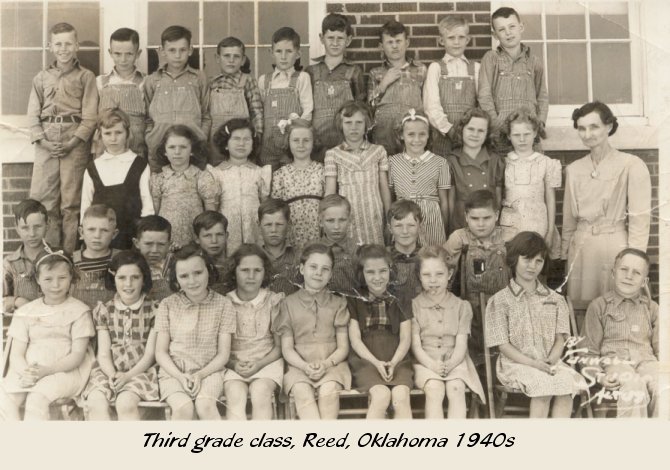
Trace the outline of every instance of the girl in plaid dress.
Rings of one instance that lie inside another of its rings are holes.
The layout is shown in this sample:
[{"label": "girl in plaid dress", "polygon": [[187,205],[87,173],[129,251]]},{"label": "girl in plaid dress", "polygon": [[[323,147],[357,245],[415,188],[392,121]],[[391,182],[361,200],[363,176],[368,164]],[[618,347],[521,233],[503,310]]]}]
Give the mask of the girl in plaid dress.
[{"label": "girl in plaid dress", "polygon": [[92,420],[110,420],[109,404],[114,404],[119,420],[140,420],[138,405],[140,401],[158,400],[159,396],[154,354],[156,338],[154,326],[154,317],[157,304],[145,295],[152,289],[151,271],[144,257],[136,251],[122,251],[113,257],[105,278],[105,287],[111,291],[116,291],[114,299],[104,304],[99,302],[93,311],[93,319],[97,332],[98,347],[97,364],[93,370],[87,387],[83,394],[88,412],[88,418]]}]

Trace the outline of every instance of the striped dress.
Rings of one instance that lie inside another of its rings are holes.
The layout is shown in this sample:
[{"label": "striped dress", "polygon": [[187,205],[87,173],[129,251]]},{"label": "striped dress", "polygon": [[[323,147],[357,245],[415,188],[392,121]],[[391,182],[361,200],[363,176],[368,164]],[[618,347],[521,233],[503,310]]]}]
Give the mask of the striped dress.
[{"label": "striped dress", "polygon": [[327,151],[325,158],[324,177],[337,177],[338,193],[347,199],[351,205],[351,223],[349,227],[349,236],[356,244],[384,244],[383,235],[383,205],[379,188],[379,178],[380,172],[387,172],[389,168],[387,155],[385,149],[381,146],[364,141],[358,150],[351,149],[346,142]]},{"label": "striped dress", "polygon": [[425,246],[443,244],[446,240],[445,229],[438,196],[438,190],[451,188],[448,161],[429,151],[427,151],[418,158],[413,158],[403,152],[389,158],[390,173],[389,178],[389,183],[395,193],[397,198],[410,200],[418,204],[421,209],[423,216],[419,238],[421,245]]}]

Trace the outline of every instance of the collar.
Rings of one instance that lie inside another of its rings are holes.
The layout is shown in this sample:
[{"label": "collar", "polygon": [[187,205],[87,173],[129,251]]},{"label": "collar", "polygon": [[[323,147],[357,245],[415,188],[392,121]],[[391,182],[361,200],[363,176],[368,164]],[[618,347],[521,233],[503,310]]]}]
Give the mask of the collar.
[{"label": "collar", "polygon": [[293,66],[288,69],[283,71],[282,70],[278,70],[275,68],[272,73],[272,78],[273,80],[280,75],[284,74],[287,78],[291,79],[289,78],[295,73],[295,69],[294,66]]},{"label": "collar", "polygon": [[174,78],[176,78],[188,72],[197,76],[198,72],[187,64],[183,70],[173,75],[167,71],[167,64],[162,65],[164,66],[159,67],[157,71],[162,74],[164,73]]},{"label": "collar", "polygon": [[482,164],[490,160],[490,156],[486,146],[482,146],[480,150],[475,159],[470,158],[469,156],[465,154],[462,148],[451,152],[458,158],[459,162],[462,166],[470,166],[474,165],[480,168]]},{"label": "collar", "polygon": [[142,79],[145,77],[144,76],[140,70],[135,67],[134,71],[131,77],[129,78],[125,78],[121,77],[116,69],[116,67],[113,67],[111,71],[107,74],[108,76],[113,77],[111,76],[117,77],[121,80],[132,81],[135,79]]},{"label": "collar", "polygon": [[275,257],[268,251],[266,250],[265,245],[265,243],[261,244],[261,247],[265,252],[271,259],[272,260],[276,260],[293,251],[293,248],[287,240],[282,251],[279,256]]},{"label": "collar", "polygon": [[[409,68],[417,66],[413,58],[410,58],[406,57],[405,59],[406,63],[401,67],[401,71],[403,69]],[[384,58],[382,65],[383,67],[388,68],[393,68],[393,65],[387,60],[389,59]]]},{"label": "collar", "polygon": [[[79,60],[77,58],[73,58],[72,68],[67,71],[66,73],[77,68],[81,68]],[[60,71],[58,72],[62,72],[60,68],[59,69],[57,60],[54,60],[49,67],[49,69],[54,69]]]},{"label": "collar", "polygon": [[113,298],[115,308],[120,311],[133,310],[137,310],[143,305],[145,298],[145,294],[142,294],[138,300],[134,303],[130,305],[125,305],[121,300],[117,292]]},{"label": "collar", "polygon": [[21,244],[17,249],[6,256],[6,259],[10,261],[17,261],[21,259],[25,260],[30,261],[26,255],[25,253],[23,244]]},{"label": "collar", "polygon": [[372,295],[366,287],[365,289],[361,289],[361,296],[365,298],[367,302],[372,303],[383,303],[392,304],[397,298],[387,290],[380,296]]},{"label": "collar", "polygon": [[423,154],[418,157],[413,157],[409,156],[406,152],[403,152],[403,154],[404,158],[410,162],[414,162],[417,161],[422,163],[427,161],[431,159],[432,158],[432,154],[433,153],[428,150],[426,150]]},{"label": "collar", "polygon": [[[366,139],[364,139],[358,150],[358,151],[362,151],[366,150],[371,146],[370,142]],[[340,146],[341,149],[347,151],[356,151],[345,141],[344,140]]]},{"label": "collar", "polygon": [[253,307],[257,307],[264,302],[269,295],[270,295],[270,291],[262,287],[259,291],[257,296],[253,299],[248,301],[244,301],[240,299],[235,289],[226,294],[234,304],[243,306],[247,305],[251,305]]},{"label": "collar", "polygon": [[444,309],[443,304],[451,298],[454,294],[447,290],[442,298],[437,302],[431,299],[422,291],[415,299],[418,303],[420,307],[425,308],[431,309],[440,310]]},{"label": "collar", "polygon": [[332,241],[325,236],[325,235],[321,237],[320,242],[332,248],[336,246],[342,249],[348,253],[353,254],[355,246],[352,240],[347,236],[345,236],[344,240],[341,242]]},{"label": "collar", "polygon": [[[531,52],[529,47],[523,43],[521,43],[520,46],[520,52],[519,56],[512,60],[516,60],[522,57],[530,57]],[[500,53],[504,53],[511,57],[511,55],[500,45],[499,45],[496,50]]]},{"label": "collar", "polygon": [[127,150],[127,151],[121,154],[115,155],[110,154],[106,151],[95,160],[105,161],[112,160],[122,162],[131,162],[135,159],[137,155],[131,150]]},{"label": "collar", "polygon": [[187,306],[193,306],[203,304],[210,303],[214,296],[214,291],[208,288],[208,292],[206,298],[201,301],[197,304],[191,301],[182,290],[177,294],[179,299],[180,299],[181,303]]},{"label": "collar", "polygon": [[[347,57],[345,53],[341,61],[333,70],[343,64],[349,65],[353,65],[353,64]],[[325,65],[325,60],[326,56],[324,53],[324,55],[314,58],[310,59],[314,62],[321,63]]]},{"label": "collar", "polygon": [[215,76],[212,80],[212,82],[214,82],[222,78],[228,78],[233,80],[238,83],[242,76],[243,72],[239,69],[238,71],[232,74],[221,73],[221,74]]},{"label": "collar", "polygon": [[[527,291],[522,287],[512,278],[510,281],[508,288],[516,298],[520,297],[523,293]],[[536,280],[536,289],[533,293],[527,292],[530,294],[535,294],[541,296],[545,297],[550,295],[550,290],[540,282]]]},{"label": "collar", "polygon": [[460,60],[468,64],[470,63],[469,59],[463,55],[456,57],[446,52],[443,58],[444,63],[447,64],[452,61],[456,60]]},{"label": "collar", "polygon": [[[491,235],[490,240],[490,245],[494,245],[500,243],[506,243],[503,237],[502,226],[496,225]],[[476,237],[472,231],[466,225],[463,229],[466,233],[468,238],[476,244],[486,246],[480,239]]]},{"label": "collar", "polygon": [[329,301],[331,297],[329,291],[325,288],[318,292],[312,293],[301,287],[296,294],[301,303],[306,307],[311,307],[316,304],[319,307],[324,307]]},{"label": "collar", "polygon": [[641,293],[631,298],[624,297],[619,294],[614,290],[611,290],[604,294],[603,296],[607,303],[612,303],[615,307],[619,307],[622,303],[626,301],[630,301],[636,305],[644,304],[649,306],[649,300],[647,296]]},{"label": "collar", "polygon": [[421,248],[421,244],[417,241],[415,248],[412,252],[413,253],[407,254],[403,253],[396,249],[395,245],[394,244],[390,246],[390,251],[391,255],[395,260],[396,258],[409,259],[415,257],[418,253]]},{"label": "collar", "polygon": [[193,178],[198,175],[199,169],[193,165],[189,165],[184,171],[180,172],[176,172],[172,169],[170,165],[167,165],[162,168],[162,172],[168,177],[182,174],[188,178]]},{"label": "collar", "polygon": [[526,162],[530,162],[538,158],[540,154],[537,152],[533,152],[530,156],[523,159],[514,151],[512,151],[507,154],[507,158],[512,161],[516,161],[521,160]]},{"label": "collar", "polygon": [[232,164],[229,160],[225,160],[214,168],[221,170],[225,170],[229,169],[233,167],[245,167],[252,168],[252,169],[257,167],[259,166],[254,164],[249,161],[248,160],[240,165],[236,165]]}]

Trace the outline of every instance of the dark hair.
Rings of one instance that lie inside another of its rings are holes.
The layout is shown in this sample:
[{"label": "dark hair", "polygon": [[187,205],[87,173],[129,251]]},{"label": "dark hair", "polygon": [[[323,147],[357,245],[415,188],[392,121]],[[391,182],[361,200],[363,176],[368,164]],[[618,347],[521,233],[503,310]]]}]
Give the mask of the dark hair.
[{"label": "dark hair", "polygon": [[338,194],[329,194],[331,195],[324,196],[319,203],[318,212],[320,216],[327,208],[335,207],[339,207],[341,206],[346,208],[350,217],[351,214],[351,205],[348,200],[344,197]]},{"label": "dark hair", "polygon": [[223,157],[227,161],[230,157],[229,150],[227,149],[228,143],[234,131],[241,129],[249,129],[253,139],[252,149],[248,159],[251,163],[258,164],[257,160],[258,144],[257,139],[253,138],[255,135],[255,130],[250,120],[242,118],[235,118],[220,126],[213,135],[212,140]]},{"label": "dark hair", "polygon": [[488,190],[482,189],[483,190],[478,190],[471,193],[467,196],[464,204],[464,208],[466,215],[471,209],[486,208],[490,208],[494,211],[496,211],[496,205],[495,198],[492,192]]},{"label": "dark hair", "polygon": [[601,121],[606,125],[611,124],[612,128],[608,135],[613,135],[616,131],[618,127],[618,122],[617,118],[606,104],[596,100],[585,104],[579,108],[575,109],[572,114],[573,128],[578,129],[577,121],[581,118],[593,112],[597,113],[600,117]]},{"label": "dark hair", "polygon": [[273,214],[281,211],[288,223],[290,220],[290,207],[288,203],[280,199],[268,198],[261,202],[257,211],[259,224],[263,216]]},{"label": "dark hair", "polygon": [[376,244],[366,244],[361,246],[356,250],[355,259],[355,278],[359,287],[367,287],[364,275],[364,265],[367,260],[374,259],[384,259],[389,267],[389,271],[390,279],[387,287],[393,284],[395,271],[393,259],[389,252],[383,246]]},{"label": "dark hair", "polygon": [[[272,46],[281,41],[291,41],[299,54],[300,50],[301,39],[299,35],[293,28],[289,27],[282,27],[274,32],[272,36]],[[298,71],[303,70],[300,61],[300,57],[298,57],[295,62],[294,65],[295,70]]]},{"label": "dark hair", "polygon": [[347,36],[353,36],[353,29],[349,20],[346,16],[336,13],[331,13],[324,17],[322,22],[321,29],[322,34],[324,34],[328,31],[336,31],[345,32]]},{"label": "dark hair", "polygon": [[181,39],[186,39],[190,47],[192,38],[192,34],[190,30],[182,26],[178,25],[173,25],[168,27],[162,32],[161,37],[161,46],[164,46],[167,41],[172,42],[177,41]]},{"label": "dark hair", "polygon": [[208,286],[212,285],[218,281],[218,272],[210,256],[196,244],[191,243],[183,247],[171,256],[168,269],[168,279],[170,289],[174,292],[179,292],[181,289],[177,277],[176,268],[177,262],[186,260],[193,257],[199,257],[204,261],[208,274]]},{"label": "dark hair", "polygon": [[517,20],[521,22],[520,16],[517,11],[513,8],[507,7],[502,7],[493,12],[491,19],[491,23],[493,26],[493,21],[498,18],[508,18],[513,15],[516,16]]},{"label": "dark hair", "polygon": [[423,221],[423,215],[420,206],[411,200],[401,199],[392,203],[390,208],[387,213],[387,219],[390,225],[392,220],[401,220],[409,215],[413,215],[416,221],[420,223]]},{"label": "dark hair", "polygon": [[132,29],[128,28],[119,28],[112,33],[110,37],[110,47],[112,41],[125,42],[130,41],[138,50],[139,46],[139,36],[138,32]]},{"label": "dark hair", "polygon": [[318,138],[315,134],[314,129],[309,121],[300,118],[298,119],[292,119],[290,124],[286,133],[287,139],[289,143],[287,153],[289,157],[293,160],[295,159],[290,147],[290,140],[292,132],[297,129],[309,129],[312,135],[313,144],[313,148],[320,148],[320,142]]},{"label": "dark hair", "polygon": [[517,123],[528,123],[536,133],[534,140],[535,144],[539,143],[542,139],[546,138],[546,133],[541,121],[533,110],[525,106],[522,106],[508,115],[500,129],[500,133],[503,140],[506,144],[511,145],[511,141],[510,137],[512,124]]},{"label": "dark hair", "polygon": [[61,22],[52,26],[49,31],[49,36],[51,39],[51,36],[57,34],[73,32],[75,35],[75,39],[77,39],[77,32],[75,28],[70,24],[65,22]]},{"label": "dark hair", "polygon": [[647,266],[647,270],[649,271],[651,261],[647,253],[641,250],[634,248],[629,248],[624,249],[617,254],[614,261],[614,265],[615,267],[622,258],[626,255],[630,254],[638,257],[644,260]]},{"label": "dark hair", "polygon": [[191,154],[189,164],[195,166],[201,170],[205,170],[208,158],[208,151],[206,141],[200,139],[191,127],[183,124],[177,124],[169,127],[164,133],[156,152],[157,156],[157,161],[162,167],[170,164],[166,151],[167,140],[172,136],[182,137],[188,139],[191,145]]},{"label": "dark hair", "polygon": [[387,35],[391,37],[396,36],[400,34],[404,34],[407,39],[409,34],[407,27],[402,23],[395,20],[389,20],[380,28],[379,35],[380,42],[383,41],[383,35]]},{"label": "dark hair", "polygon": [[242,259],[248,256],[257,256],[262,260],[264,268],[264,275],[261,287],[266,287],[272,282],[274,275],[274,271],[271,260],[265,251],[256,244],[248,243],[243,243],[231,256],[226,266],[227,281],[233,289],[237,289],[236,269]]},{"label": "dark hair", "polygon": [[135,265],[141,270],[143,281],[141,292],[146,294],[152,289],[152,279],[151,270],[145,258],[138,252],[130,250],[123,250],[114,255],[108,267],[108,269],[105,275],[105,289],[112,291],[116,291],[115,276],[119,269],[125,265]]},{"label": "dark hair", "polygon": [[221,223],[225,231],[227,232],[228,225],[228,221],[226,217],[222,214],[216,211],[209,210],[205,210],[194,218],[192,224],[194,233],[196,237],[199,236],[201,230],[208,230],[215,226],[216,224]]},{"label": "dark hair", "polygon": [[482,146],[485,147],[489,142],[491,134],[491,119],[488,113],[478,107],[468,109],[454,125],[454,145],[457,147],[462,147],[463,143],[463,130],[473,118],[481,118],[487,120],[487,136]]},{"label": "dark hair", "polygon": [[166,219],[160,216],[156,215],[150,215],[141,218],[137,224],[136,231],[136,238],[140,240],[142,233],[151,231],[152,232],[167,232],[169,240],[171,237],[171,226],[170,222]]},{"label": "dark hair", "polygon": [[76,282],[78,278],[77,271],[74,266],[74,264],[70,256],[61,251],[57,252],[54,252],[43,250],[36,256],[35,260],[34,271],[32,275],[36,283],[41,269],[41,268],[45,266],[51,269],[58,263],[64,263],[68,265],[71,277],[71,283]]},{"label": "dark hair", "polygon": [[340,134],[343,135],[343,117],[351,117],[357,112],[361,112],[364,116],[366,128],[366,133],[372,127],[373,121],[371,109],[367,103],[352,100],[344,103],[337,111],[334,118],[335,125]]},{"label": "dark hair", "polygon": [[128,139],[130,135],[130,118],[125,112],[118,108],[110,108],[102,111],[98,116],[97,129],[110,128],[114,126],[119,123],[121,123],[126,131]]},{"label": "dark hair", "polygon": [[331,247],[323,243],[316,241],[317,242],[312,242],[306,245],[302,251],[300,258],[300,264],[304,264],[312,254],[323,254],[328,256],[333,264],[335,259],[333,251]]},{"label": "dark hair", "polygon": [[[515,270],[519,257],[533,258],[539,254],[546,262],[549,256],[549,249],[543,237],[536,232],[524,231],[519,233],[511,240],[506,245],[506,263],[510,269],[512,277],[516,275]],[[546,271],[547,263],[545,262],[541,272],[542,274]]]},{"label": "dark hair", "polygon": [[245,60],[241,66],[240,71],[248,75],[251,71],[250,66],[250,59],[246,56],[245,51],[245,46],[243,42],[239,39],[235,37],[230,36],[223,39],[218,43],[217,48],[217,55],[220,55],[221,49],[229,47],[237,47],[241,49],[243,55]]},{"label": "dark hair", "polygon": [[48,214],[47,210],[43,204],[36,200],[32,199],[26,199],[14,206],[13,211],[15,217],[15,221],[18,223],[22,219],[26,222],[27,217],[34,213],[38,213],[43,215],[46,223],[48,220]]}]

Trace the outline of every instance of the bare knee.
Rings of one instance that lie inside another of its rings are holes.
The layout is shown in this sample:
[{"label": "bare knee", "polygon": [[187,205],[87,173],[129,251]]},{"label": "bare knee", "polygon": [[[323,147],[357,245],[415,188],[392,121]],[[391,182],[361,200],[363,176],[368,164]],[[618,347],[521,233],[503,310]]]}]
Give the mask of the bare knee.
[{"label": "bare knee", "polygon": [[445,395],[445,389],[444,382],[436,380],[428,380],[424,386],[424,391],[427,400],[443,400]]},{"label": "bare knee", "polygon": [[410,391],[409,387],[402,385],[394,386],[391,392],[394,407],[399,404],[405,404],[409,402],[410,396]]},{"label": "bare knee", "polygon": [[370,397],[371,405],[376,406],[383,407],[387,407],[390,403],[392,394],[390,389],[384,385],[374,385],[368,392]]},{"label": "bare knee", "polygon": [[323,384],[319,387],[318,394],[320,400],[323,399],[336,400],[339,396],[338,392],[343,388],[338,382],[330,381]]},{"label": "bare knee", "polygon": [[132,392],[121,392],[117,397],[115,405],[118,415],[132,415],[138,413],[138,407],[140,400],[139,396]]},{"label": "bare knee", "polygon": [[249,388],[250,396],[252,402],[252,406],[271,404],[273,394],[276,387],[275,383],[268,379],[257,379],[252,382]]},{"label": "bare knee", "polygon": [[455,398],[465,395],[465,385],[463,381],[456,379],[458,380],[452,380],[446,383],[446,389],[447,397],[451,399],[451,398]]},{"label": "bare knee", "polygon": [[92,391],[88,396],[86,400],[86,405],[87,411],[92,419],[96,419],[101,416],[108,414],[109,410],[109,403],[106,396],[102,392],[96,391]]},{"label": "bare knee", "polygon": [[216,400],[209,398],[196,398],[195,403],[195,410],[197,414],[200,419],[213,419],[220,416],[216,403]]},{"label": "bare knee", "polygon": [[193,415],[195,410],[194,405],[191,399],[184,394],[179,394],[181,395],[178,399],[176,395],[168,396],[167,402],[170,406],[173,420],[189,420],[193,419]]},{"label": "bare knee", "polygon": [[294,385],[291,391],[297,403],[298,402],[305,403],[305,402],[314,401],[314,391],[313,387],[309,384],[303,382]]},{"label": "bare knee", "polygon": [[245,406],[247,401],[248,389],[246,384],[238,380],[233,381],[225,382],[225,393],[226,399],[228,406],[236,407]]}]

